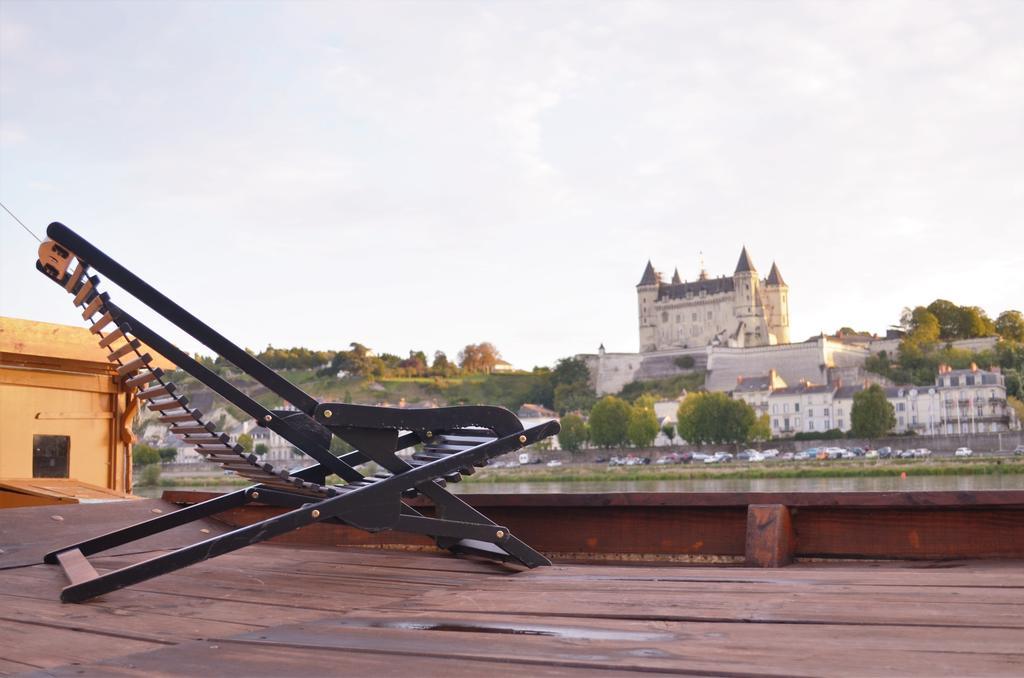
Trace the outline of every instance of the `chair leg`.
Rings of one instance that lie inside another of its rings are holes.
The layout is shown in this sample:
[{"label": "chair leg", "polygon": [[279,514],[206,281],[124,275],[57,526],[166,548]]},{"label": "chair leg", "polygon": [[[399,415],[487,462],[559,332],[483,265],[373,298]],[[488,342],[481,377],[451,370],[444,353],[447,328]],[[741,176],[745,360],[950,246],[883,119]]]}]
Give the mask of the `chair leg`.
[{"label": "chair leg", "polygon": [[64,588],[61,594],[61,602],[79,602],[165,574],[199,562],[240,549],[246,546],[264,541],[317,521],[308,505],[302,507],[260,522],[237,529],[144,561],[73,584]]},{"label": "chair leg", "polygon": [[50,564],[58,564],[58,556],[61,552],[78,549],[86,556],[120,546],[220,512],[246,504],[249,500],[247,493],[251,488],[247,488],[180,509],[115,531],[57,549],[44,555],[44,562]]}]

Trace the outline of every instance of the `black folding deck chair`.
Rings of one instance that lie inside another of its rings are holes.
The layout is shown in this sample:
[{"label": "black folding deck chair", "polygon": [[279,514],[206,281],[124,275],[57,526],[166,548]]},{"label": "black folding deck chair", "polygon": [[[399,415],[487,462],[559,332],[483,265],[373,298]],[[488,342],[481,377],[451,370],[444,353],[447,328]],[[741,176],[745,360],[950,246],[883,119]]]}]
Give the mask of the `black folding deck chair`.
[{"label": "black folding deck chair", "polygon": [[[49,225],[36,267],[67,290],[116,369],[119,383],[208,460],[253,481],[252,486],[103,535],[64,547],[45,555],[44,562],[61,564],[71,583],[61,591],[63,602],[80,602],[317,522],[338,522],[372,532],[394,530],[431,536],[440,548],[531,568],[551,562],[445,489],[446,482],[456,482],[493,458],[558,433],[557,421],[525,429],[510,411],[497,407],[474,406],[427,409],[403,409],[319,402],[183,309],[67,227],[56,222]],[[188,402],[144,349],[145,344],[312,458],[317,463],[297,470],[278,469],[233,443]],[[290,509],[279,515],[114,571],[98,575],[86,557],[252,501]],[[295,407],[291,410],[269,410],[183,352],[111,301],[109,294],[98,291],[99,280],[97,271]],[[434,516],[428,518],[402,500],[422,494],[434,504]],[[330,452],[332,434],[351,444],[357,450],[337,457]],[[386,471],[365,476],[358,468],[373,461]],[[345,484],[329,485],[326,478],[335,473]]]}]

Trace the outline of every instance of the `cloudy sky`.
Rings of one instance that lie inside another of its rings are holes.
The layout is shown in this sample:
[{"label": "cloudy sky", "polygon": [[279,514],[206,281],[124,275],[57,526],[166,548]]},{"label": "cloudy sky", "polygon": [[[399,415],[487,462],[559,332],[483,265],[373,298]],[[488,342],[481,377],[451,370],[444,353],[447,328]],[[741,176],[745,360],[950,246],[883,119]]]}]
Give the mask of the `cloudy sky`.
[{"label": "cloudy sky", "polygon": [[[711,275],[730,274],[745,243],[763,276],[775,259],[790,287],[794,339],[848,325],[882,332],[904,307],[942,297],[997,313],[1024,304],[1024,2],[325,2],[109,3],[3,1],[0,11],[0,199],[38,233],[52,220],[63,221],[240,344],[338,348],[358,340],[380,351],[456,351],[467,342],[492,341],[514,365],[528,368],[580,352],[637,349],[635,286],[649,257],[663,271],[694,279],[701,250]],[[36,242],[0,213],[0,314],[80,325],[66,297],[33,270]]]}]

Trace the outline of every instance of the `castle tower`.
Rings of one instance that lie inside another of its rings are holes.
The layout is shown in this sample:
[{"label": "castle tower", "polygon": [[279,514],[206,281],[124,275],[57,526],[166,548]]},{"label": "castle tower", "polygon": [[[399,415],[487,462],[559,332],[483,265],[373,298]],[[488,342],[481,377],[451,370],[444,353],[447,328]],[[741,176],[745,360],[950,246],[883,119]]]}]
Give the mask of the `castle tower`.
[{"label": "castle tower", "polygon": [[756,269],[744,245],[733,276],[735,289],[734,313],[737,323],[735,339],[739,346],[753,346],[768,344],[767,328],[763,312],[760,283]]},{"label": "castle tower", "polygon": [[788,286],[783,279],[775,262],[773,262],[764,290],[765,308],[768,324],[768,331],[775,335],[777,343],[790,343],[788,297]]},{"label": "castle tower", "polygon": [[655,302],[657,300],[660,283],[660,277],[649,260],[640,281],[637,286],[640,347],[640,351],[643,352],[655,350],[657,343],[656,337],[657,329]]}]

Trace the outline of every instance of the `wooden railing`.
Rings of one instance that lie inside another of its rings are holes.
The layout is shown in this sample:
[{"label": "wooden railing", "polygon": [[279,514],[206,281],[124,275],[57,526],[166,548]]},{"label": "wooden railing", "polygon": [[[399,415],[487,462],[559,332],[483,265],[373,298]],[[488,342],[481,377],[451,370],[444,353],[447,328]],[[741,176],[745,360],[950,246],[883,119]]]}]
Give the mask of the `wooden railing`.
[{"label": "wooden railing", "polygon": [[[923,560],[1024,558],[1024,490],[992,491],[727,493],[488,494],[460,495],[471,505],[480,509],[544,553],[563,561],[717,562],[772,567],[803,559],[906,559]],[[278,541],[307,544],[416,548],[433,546],[428,539],[392,532],[370,534],[340,525],[319,523],[290,534]],[[230,525],[243,525],[263,519],[276,508],[249,506],[217,515]],[[166,491],[163,498],[179,504],[195,503],[213,495],[202,492]],[[414,499],[410,503],[429,514],[429,502]]]}]

